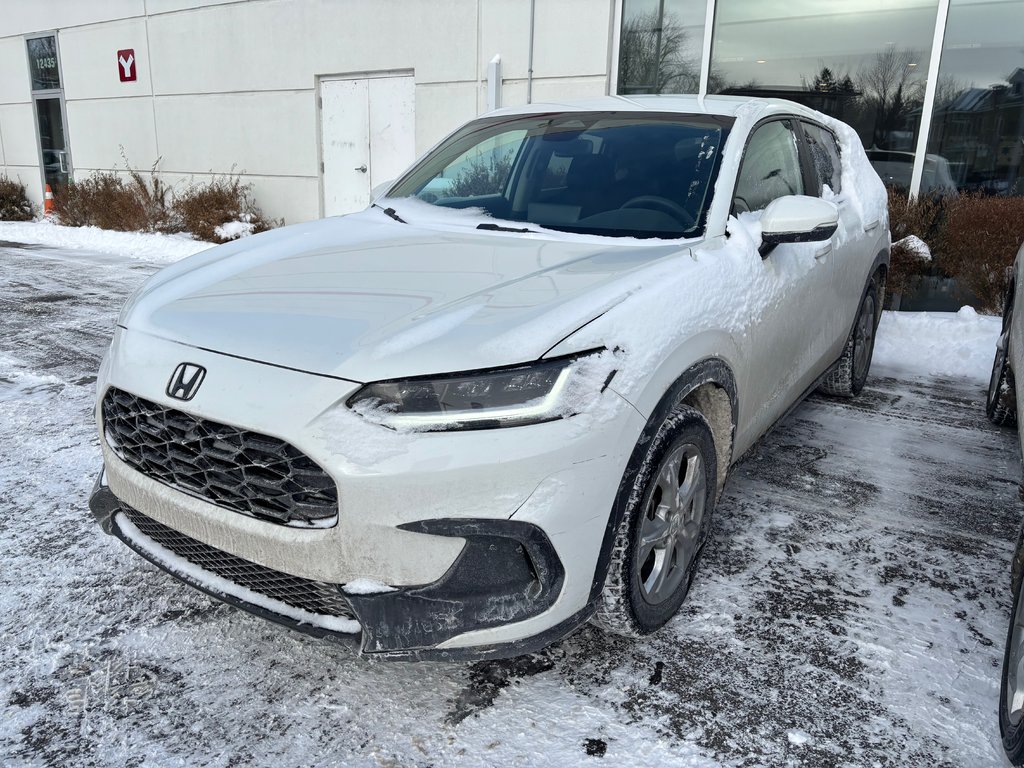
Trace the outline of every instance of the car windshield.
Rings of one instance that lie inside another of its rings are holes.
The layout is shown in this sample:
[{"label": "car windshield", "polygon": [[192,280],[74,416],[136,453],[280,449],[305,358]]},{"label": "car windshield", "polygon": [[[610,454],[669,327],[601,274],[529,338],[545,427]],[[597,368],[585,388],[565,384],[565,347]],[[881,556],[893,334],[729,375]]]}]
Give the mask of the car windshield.
[{"label": "car windshield", "polygon": [[700,115],[600,112],[551,114],[483,119],[466,125],[426,157],[392,188],[387,197],[400,205],[401,198],[414,198],[444,208],[478,208],[493,218],[564,231],[616,237],[663,238],[693,237],[701,232],[730,119]]}]

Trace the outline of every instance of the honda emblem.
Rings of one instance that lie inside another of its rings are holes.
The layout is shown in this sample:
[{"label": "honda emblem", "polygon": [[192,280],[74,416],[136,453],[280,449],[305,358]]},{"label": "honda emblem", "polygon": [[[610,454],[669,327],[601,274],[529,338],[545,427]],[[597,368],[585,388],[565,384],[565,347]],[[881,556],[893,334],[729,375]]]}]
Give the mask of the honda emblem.
[{"label": "honda emblem", "polygon": [[176,368],[167,386],[166,393],[169,397],[184,401],[190,401],[196,394],[206,375],[206,369],[200,365],[189,363],[181,363]]}]

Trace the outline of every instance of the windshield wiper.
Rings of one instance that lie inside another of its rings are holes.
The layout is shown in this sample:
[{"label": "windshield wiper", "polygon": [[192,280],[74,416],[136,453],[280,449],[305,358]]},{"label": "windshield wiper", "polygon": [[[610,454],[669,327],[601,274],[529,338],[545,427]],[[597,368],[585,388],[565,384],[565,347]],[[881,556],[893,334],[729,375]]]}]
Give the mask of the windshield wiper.
[{"label": "windshield wiper", "polygon": [[477,225],[477,230],[497,231],[519,233],[536,233],[536,231],[526,228],[507,227],[492,223],[482,223]]},{"label": "windshield wiper", "polygon": [[387,215],[391,218],[401,223],[408,223],[402,218],[401,218],[393,207],[384,208],[376,203],[374,203],[373,206],[381,209],[383,213]]}]

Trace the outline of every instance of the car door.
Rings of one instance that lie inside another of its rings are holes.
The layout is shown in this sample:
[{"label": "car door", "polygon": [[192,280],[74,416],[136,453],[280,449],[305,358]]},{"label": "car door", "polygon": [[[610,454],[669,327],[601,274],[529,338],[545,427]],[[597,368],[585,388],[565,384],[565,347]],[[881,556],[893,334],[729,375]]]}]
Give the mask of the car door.
[{"label": "car door", "polygon": [[[760,272],[751,288],[750,360],[746,370],[746,405],[741,401],[752,434],[757,435],[767,430],[816,379],[824,371],[831,335],[828,319],[831,304],[832,258],[831,243],[785,243],[771,251],[760,263]],[[816,182],[796,131],[799,122],[792,118],[769,120],[758,125],[750,135],[741,162],[733,199],[733,212],[745,221],[754,218],[743,213],[760,214],[773,200],[786,195],[816,194]]]},{"label": "car door", "polygon": [[833,360],[839,356],[850,332],[865,284],[866,271],[872,264],[874,254],[865,254],[864,249],[868,247],[868,232],[862,224],[851,202],[848,187],[852,188],[853,179],[843,180],[839,144],[834,134],[827,128],[809,121],[800,121],[809,159],[815,172],[818,194],[836,204],[839,210],[839,229],[833,239],[831,302],[833,310],[826,319],[830,329],[829,359]]}]

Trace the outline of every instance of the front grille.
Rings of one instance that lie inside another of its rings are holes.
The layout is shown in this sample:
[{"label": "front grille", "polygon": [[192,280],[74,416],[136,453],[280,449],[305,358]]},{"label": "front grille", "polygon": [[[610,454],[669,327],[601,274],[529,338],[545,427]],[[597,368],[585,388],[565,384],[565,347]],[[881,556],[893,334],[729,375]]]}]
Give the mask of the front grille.
[{"label": "front grille", "polygon": [[249,561],[203,543],[164,525],[130,507],[122,506],[120,511],[148,538],[198,567],[260,594],[309,613],[351,619],[354,615],[349,604],[337,585],[296,577]]},{"label": "front grille", "polygon": [[335,518],[338,510],[337,489],[333,480],[319,465],[293,446],[279,439],[192,416],[179,410],[170,409],[112,387],[104,398],[102,406],[105,440],[117,456],[135,469],[164,484],[224,507],[260,518],[294,526],[324,526]]}]

